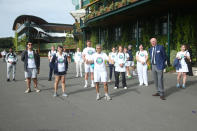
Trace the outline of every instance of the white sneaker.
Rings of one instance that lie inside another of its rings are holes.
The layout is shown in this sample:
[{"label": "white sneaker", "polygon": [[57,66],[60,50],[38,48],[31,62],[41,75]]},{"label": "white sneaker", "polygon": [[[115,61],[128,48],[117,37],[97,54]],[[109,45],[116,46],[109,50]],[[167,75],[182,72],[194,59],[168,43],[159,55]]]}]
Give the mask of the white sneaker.
[{"label": "white sneaker", "polygon": [[118,89],[118,87],[114,87],[114,89]]},{"label": "white sneaker", "polygon": [[145,86],[148,86],[148,84],[145,84]]},{"label": "white sneaker", "polygon": [[128,87],[124,87],[125,91],[127,88]]},{"label": "white sneaker", "polygon": [[96,100],[100,100],[100,94],[97,94],[96,99]]},{"label": "white sneaker", "polygon": [[96,86],[92,83],[91,86],[92,88]]},{"label": "white sneaker", "polygon": [[108,81],[109,82],[111,82],[110,78]]},{"label": "white sneaker", "polygon": [[143,86],[143,83],[140,83],[139,86]]},{"label": "white sneaker", "polygon": [[112,100],[110,96],[107,94],[105,94],[105,98],[107,101]]},{"label": "white sneaker", "polygon": [[86,84],[85,83],[84,88],[87,88],[88,86],[88,84]]},{"label": "white sneaker", "polygon": [[31,91],[28,87],[27,91],[26,89],[24,93],[30,93]]},{"label": "white sneaker", "polygon": [[65,93],[63,93],[62,96],[66,97],[69,96]]},{"label": "white sneaker", "polygon": [[78,78],[80,76],[77,75],[74,77]]},{"label": "white sneaker", "polygon": [[82,73],[80,76],[83,77]]},{"label": "white sneaker", "polygon": [[136,76],[139,75],[134,72],[133,73],[133,76]]},{"label": "white sneaker", "polygon": [[41,91],[37,88],[35,88],[36,93],[37,92],[39,92]]}]

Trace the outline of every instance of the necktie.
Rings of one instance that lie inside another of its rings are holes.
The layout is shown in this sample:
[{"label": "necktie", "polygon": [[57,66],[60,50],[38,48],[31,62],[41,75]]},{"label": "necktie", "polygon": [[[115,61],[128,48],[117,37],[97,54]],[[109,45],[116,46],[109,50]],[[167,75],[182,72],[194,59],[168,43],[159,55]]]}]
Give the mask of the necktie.
[{"label": "necktie", "polygon": [[156,52],[155,54],[156,50],[156,49],[157,48],[153,47],[153,51],[152,60],[152,64],[156,64],[155,61],[155,56]]}]

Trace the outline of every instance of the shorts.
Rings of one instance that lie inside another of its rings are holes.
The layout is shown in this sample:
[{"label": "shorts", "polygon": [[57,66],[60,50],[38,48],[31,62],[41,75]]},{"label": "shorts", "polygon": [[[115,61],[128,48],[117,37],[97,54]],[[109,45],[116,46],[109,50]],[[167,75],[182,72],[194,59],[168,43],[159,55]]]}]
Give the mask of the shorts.
[{"label": "shorts", "polygon": [[27,71],[25,71],[25,76],[26,80],[28,78],[37,78],[37,69],[33,68],[27,68]]},{"label": "shorts", "polygon": [[84,64],[85,69],[85,73],[92,72],[94,72],[94,70],[91,66],[90,64]]},{"label": "shorts", "polygon": [[64,72],[55,72],[54,75],[58,76],[62,76],[66,75],[66,71],[62,71]]},{"label": "shorts", "polygon": [[94,71],[94,82],[107,82],[107,72],[106,71],[102,71],[100,72],[96,71],[95,73]]},{"label": "shorts", "polygon": [[125,66],[129,65],[127,66],[134,66],[134,61],[127,61],[127,65]]}]

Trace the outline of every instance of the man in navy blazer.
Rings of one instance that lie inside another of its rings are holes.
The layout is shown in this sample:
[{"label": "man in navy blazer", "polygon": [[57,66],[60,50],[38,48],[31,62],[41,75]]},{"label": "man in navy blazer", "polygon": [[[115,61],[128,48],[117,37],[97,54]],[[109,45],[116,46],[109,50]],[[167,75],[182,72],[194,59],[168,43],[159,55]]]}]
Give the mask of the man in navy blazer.
[{"label": "man in navy blazer", "polygon": [[156,38],[152,38],[151,37],[150,42],[152,46],[149,50],[151,60],[152,68],[152,72],[154,79],[155,86],[157,90],[157,93],[152,95],[155,96],[161,96],[159,97],[163,100],[165,100],[164,93],[163,75],[163,71],[166,65],[165,66],[166,58],[166,54],[165,49],[162,45],[158,45],[157,43],[157,39]]}]

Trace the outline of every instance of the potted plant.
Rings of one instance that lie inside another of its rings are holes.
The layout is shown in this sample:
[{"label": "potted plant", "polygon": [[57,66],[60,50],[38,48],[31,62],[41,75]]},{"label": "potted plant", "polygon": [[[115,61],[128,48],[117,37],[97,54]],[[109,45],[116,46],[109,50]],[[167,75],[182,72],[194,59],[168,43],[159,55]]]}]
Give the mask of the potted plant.
[{"label": "potted plant", "polygon": [[126,2],[131,3],[133,3],[139,0],[129,0]]},{"label": "potted plant", "polygon": [[123,6],[127,5],[127,0],[122,0],[122,4]]},{"label": "potted plant", "polygon": [[112,4],[114,3],[110,4],[109,9],[112,10],[113,10],[114,4]]}]

